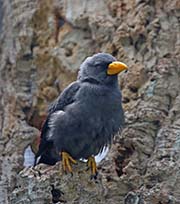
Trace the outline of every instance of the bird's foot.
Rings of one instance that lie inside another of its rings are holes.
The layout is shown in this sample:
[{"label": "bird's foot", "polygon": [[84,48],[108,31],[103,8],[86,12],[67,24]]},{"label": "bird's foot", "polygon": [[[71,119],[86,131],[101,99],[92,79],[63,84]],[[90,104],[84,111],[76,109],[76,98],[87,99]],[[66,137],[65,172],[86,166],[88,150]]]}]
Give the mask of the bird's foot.
[{"label": "bird's foot", "polygon": [[66,152],[61,152],[62,162],[63,171],[67,173],[68,172],[70,172],[72,175],[73,170],[72,172],[72,168],[71,163],[76,164],[77,163],[76,160],[75,160]]},{"label": "bird's foot", "polygon": [[96,181],[98,173],[97,168],[96,162],[94,157],[92,156],[91,155],[88,159],[87,164],[89,169],[90,167],[91,171],[91,179],[95,179]]}]

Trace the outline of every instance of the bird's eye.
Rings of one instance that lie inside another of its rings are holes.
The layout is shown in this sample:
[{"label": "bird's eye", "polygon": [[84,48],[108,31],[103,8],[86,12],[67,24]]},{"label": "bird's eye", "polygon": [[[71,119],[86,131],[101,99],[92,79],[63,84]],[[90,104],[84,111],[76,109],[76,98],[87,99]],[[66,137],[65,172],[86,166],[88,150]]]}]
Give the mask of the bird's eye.
[{"label": "bird's eye", "polygon": [[108,63],[97,62],[93,65],[95,65],[95,67],[106,67],[112,62]]}]

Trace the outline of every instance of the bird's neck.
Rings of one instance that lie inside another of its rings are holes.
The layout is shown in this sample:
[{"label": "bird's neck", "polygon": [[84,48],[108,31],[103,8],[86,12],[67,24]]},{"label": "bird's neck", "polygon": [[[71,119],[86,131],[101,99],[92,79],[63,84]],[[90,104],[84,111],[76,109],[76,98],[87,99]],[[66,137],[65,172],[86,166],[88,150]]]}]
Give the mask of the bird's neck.
[{"label": "bird's neck", "polygon": [[118,83],[118,75],[112,75],[114,76],[109,76],[106,80],[106,85],[110,87],[114,87],[115,88],[119,86]]},{"label": "bird's neck", "polygon": [[105,81],[99,80],[97,78],[91,77],[84,77],[80,79],[81,83],[89,83],[95,85],[104,85],[110,87],[118,87],[118,79],[117,74],[116,76],[112,76],[106,79]]},{"label": "bird's neck", "polygon": [[102,83],[101,82],[95,78],[91,77],[86,77],[80,80],[82,83],[87,82],[89,83],[98,85]]}]

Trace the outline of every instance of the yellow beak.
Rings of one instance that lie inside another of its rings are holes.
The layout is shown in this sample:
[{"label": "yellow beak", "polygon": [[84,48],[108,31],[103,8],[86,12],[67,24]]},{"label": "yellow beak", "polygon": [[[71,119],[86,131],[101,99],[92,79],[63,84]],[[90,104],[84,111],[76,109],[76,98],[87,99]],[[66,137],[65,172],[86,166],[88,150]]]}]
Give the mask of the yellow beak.
[{"label": "yellow beak", "polygon": [[110,75],[114,75],[119,73],[123,71],[128,69],[127,65],[123,63],[118,61],[115,61],[110,64],[109,65],[107,70],[107,74]]}]

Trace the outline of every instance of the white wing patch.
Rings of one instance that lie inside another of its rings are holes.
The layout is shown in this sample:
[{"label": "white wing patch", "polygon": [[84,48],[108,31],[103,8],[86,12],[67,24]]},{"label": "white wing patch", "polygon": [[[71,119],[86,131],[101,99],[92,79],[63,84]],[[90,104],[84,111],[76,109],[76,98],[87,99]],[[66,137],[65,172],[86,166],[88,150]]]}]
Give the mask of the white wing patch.
[{"label": "white wing patch", "polygon": [[59,111],[57,111],[52,114],[51,114],[50,118],[48,122],[48,125],[50,129],[49,133],[47,135],[47,139],[51,139],[53,135],[54,130],[56,126],[56,121],[57,121],[59,116],[62,115],[64,115],[65,112],[61,110]]}]

